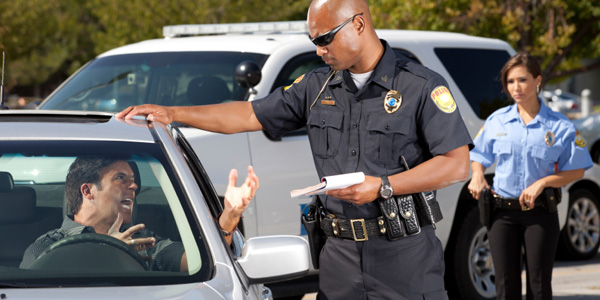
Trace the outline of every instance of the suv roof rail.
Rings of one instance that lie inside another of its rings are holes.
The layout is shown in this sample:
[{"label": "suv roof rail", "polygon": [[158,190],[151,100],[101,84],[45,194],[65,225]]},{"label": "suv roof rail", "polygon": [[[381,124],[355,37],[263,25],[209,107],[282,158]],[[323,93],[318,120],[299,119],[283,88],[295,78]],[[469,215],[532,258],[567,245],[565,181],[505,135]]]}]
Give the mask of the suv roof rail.
[{"label": "suv roof rail", "polygon": [[266,22],[244,23],[207,24],[168,25],[163,27],[163,36],[166,38],[213,34],[244,33],[275,33],[295,31],[298,32],[308,32],[307,24],[306,21],[282,21],[278,22]]}]

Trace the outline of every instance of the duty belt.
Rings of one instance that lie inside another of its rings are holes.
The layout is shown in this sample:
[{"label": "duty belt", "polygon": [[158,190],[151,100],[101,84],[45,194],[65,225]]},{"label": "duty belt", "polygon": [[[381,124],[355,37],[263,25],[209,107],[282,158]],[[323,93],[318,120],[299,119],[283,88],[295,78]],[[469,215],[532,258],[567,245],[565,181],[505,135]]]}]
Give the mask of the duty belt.
[{"label": "duty belt", "polygon": [[[373,236],[387,236],[387,231],[383,217],[383,216],[371,219],[346,219],[338,218],[330,214],[329,216],[321,220],[321,229],[329,236],[357,241],[366,241]],[[431,224],[420,210],[416,211],[422,226]]]},{"label": "duty belt", "polygon": [[[510,198],[499,196],[501,195],[494,194],[494,198],[493,196],[495,208],[514,210],[519,210],[526,211],[531,209],[532,208],[523,207],[520,205],[519,198]],[[534,203],[535,203],[534,207],[539,207],[543,206],[543,203],[542,194],[535,199]]]},{"label": "duty belt", "polygon": [[384,236],[386,231],[382,217],[371,219],[343,219],[334,217],[332,218],[326,218],[321,221],[321,227],[327,235],[345,239],[350,239],[356,241],[367,241],[370,236]]}]

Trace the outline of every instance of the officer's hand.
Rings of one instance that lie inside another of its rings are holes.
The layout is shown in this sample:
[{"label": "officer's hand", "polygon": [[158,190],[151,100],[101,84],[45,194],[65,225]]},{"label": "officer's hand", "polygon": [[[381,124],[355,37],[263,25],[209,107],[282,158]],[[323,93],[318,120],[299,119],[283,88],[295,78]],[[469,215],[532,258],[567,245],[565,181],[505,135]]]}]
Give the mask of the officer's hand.
[{"label": "officer's hand", "polygon": [[326,195],[334,197],[338,199],[348,201],[354,203],[358,205],[362,205],[373,201],[379,197],[379,189],[381,185],[381,180],[379,177],[365,176],[365,182],[351,186],[347,188],[327,191]]},{"label": "officer's hand", "polygon": [[479,176],[475,174],[474,174],[468,186],[468,191],[469,189],[470,193],[474,199],[479,199],[482,194],[483,189],[485,188],[490,189],[489,185],[488,184],[483,175]]},{"label": "officer's hand", "polygon": [[131,119],[133,116],[140,115],[146,116],[150,121],[156,121],[161,122],[165,124],[169,124],[173,122],[173,117],[170,111],[169,107],[162,106],[150,104],[146,104],[142,105],[136,106],[131,106],[122,111],[115,115],[116,118],[120,118]]},{"label": "officer's hand", "polygon": [[535,204],[535,200],[542,192],[544,188],[545,187],[543,183],[539,181],[537,181],[531,185],[524,190],[521,194],[519,198],[520,206],[530,208],[534,208]]}]

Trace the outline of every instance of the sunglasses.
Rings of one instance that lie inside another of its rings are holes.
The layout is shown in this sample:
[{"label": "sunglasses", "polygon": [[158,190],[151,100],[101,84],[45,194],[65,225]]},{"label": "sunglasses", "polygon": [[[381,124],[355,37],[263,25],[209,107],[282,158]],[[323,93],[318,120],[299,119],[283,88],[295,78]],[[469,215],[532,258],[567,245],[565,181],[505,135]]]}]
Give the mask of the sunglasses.
[{"label": "sunglasses", "polygon": [[310,38],[311,42],[317,46],[323,47],[329,45],[333,40],[338,31],[342,29],[345,25],[352,21],[353,21],[356,16],[363,15],[363,13],[359,13],[357,14],[356,14],[346,21],[333,29],[314,38]]}]

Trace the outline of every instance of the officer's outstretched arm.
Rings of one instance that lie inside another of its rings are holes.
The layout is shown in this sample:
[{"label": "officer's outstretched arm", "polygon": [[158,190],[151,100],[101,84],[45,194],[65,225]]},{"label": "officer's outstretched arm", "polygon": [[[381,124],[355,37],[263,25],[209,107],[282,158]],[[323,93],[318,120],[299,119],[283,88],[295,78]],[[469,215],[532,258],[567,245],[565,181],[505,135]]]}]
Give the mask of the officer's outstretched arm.
[{"label": "officer's outstretched arm", "polygon": [[228,134],[241,132],[262,130],[262,126],[256,117],[254,111],[250,102],[229,102],[220,104],[196,106],[173,106],[171,107],[147,104],[129,107],[116,115],[117,118],[122,118],[129,119],[136,115],[146,116],[151,121],[158,121],[167,124],[174,122],[178,122],[204,130]]}]

